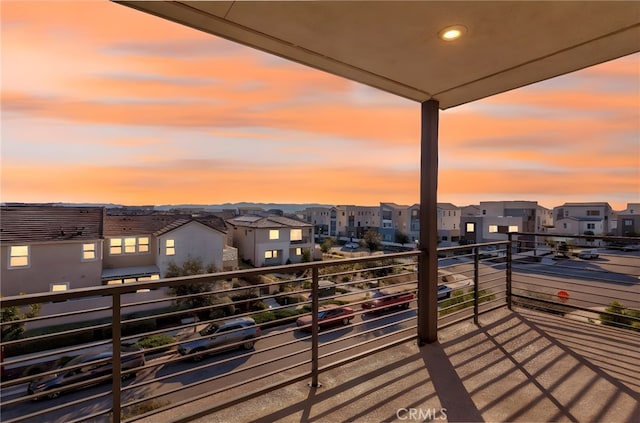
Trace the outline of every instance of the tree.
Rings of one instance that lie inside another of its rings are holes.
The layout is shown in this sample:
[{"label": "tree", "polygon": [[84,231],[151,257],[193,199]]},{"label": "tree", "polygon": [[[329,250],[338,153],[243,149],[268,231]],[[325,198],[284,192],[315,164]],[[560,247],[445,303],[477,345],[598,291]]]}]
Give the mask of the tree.
[{"label": "tree", "polygon": [[25,311],[16,306],[6,307],[0,308],[1,316],[1,323],[12,322],[16,322],[2,326],[1,335],[2,342],[18,339],[21,337],[24,332],[24,322],[20,321],[36,317],[39,313],[41,308],[41,304],[32,304],[26,307],[29,309]]},{"label": "tree", "polygon": [[406,234],[402,232],[396,232],[395,235],[395,242],[400,244],[403,246],[407,243],[409,242],[409,236]]},{"label": "tree", "polygon": [[312,261],[311,250],[307,248],[304,248],[302,251],[302,255],[301,262],[310,262]]},{"label": "tree", "polygon": [[[215,297],[211,294],[216,284],[212,282],[202,282],[200,283],[193,283],[178,285],[171,287],[169,293],[178,297],[175,302],[180,306],[190,309],[209,306],[213,304]],[[216,271],[214,266],[210,265],[205,269],[200,258],[186,260],[181,267],[170,261],[165,277],[173,277],[190,276],[199,274],[212,273]],[[189,297],[183,298],[185,296]]]},{"label": "tree", "polygon": [[367,245],[370,251],[376,251],[379,247],[381,243],[381,237],[379,233],[374,229],[369,229],[364,233],[363,239]]},{"label": "tree", "polygon": [[321,245],[321,251],[324,253],[328,253],[333,245],[334,245],[334,242],[332,238],[326,238]]}]

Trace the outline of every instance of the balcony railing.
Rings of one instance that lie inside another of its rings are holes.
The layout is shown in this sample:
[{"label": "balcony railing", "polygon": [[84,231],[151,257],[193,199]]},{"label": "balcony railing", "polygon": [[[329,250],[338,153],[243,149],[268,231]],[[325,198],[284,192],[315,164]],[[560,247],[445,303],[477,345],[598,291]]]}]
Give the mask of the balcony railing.
[{"label": "balcony railing", "polygon": [[[16,320],[2,321],[2,334],[14,332],[2,341],[2,418],[4,422],[35,421],[134,421],[206,398],[211,405],[205,409],[192,411],[184,420],[225,408],[286,385],[302,381],[318,387],[323,372],[417,338],[416,307],[419,251],[406,252],[201,275],[132,284],[3,298],[2,309],[18,311]],[[640,251],[633,251],[632,239],[592,237],[553,238],[546,234],[509,234],[509,240],[439,249],[438,284],[438,327],[445,327],[500,307],[529,307],[624,330],[640,329]],[[227,322],[232,318],[253,318],[261,330],[256,338],[243,328],[233,328],[217,337],[229,337],[228,342],[203,352],[181,355],[178,351],[192,344],[207,325]],[[350,310],[334,319],[335,325],[323,326],[322,311],[327,303]],[[184,285],[207,287],[203,292],[173,295],[171,290]],[[73,358],[107,351],[113,354],[86,363]],[[370,308],[372,301],[392,299],[378,308]],[[297,326],[298,318],[311,317],[310,325]],[[136,361],[141,354],[130,347],[143,348],[145,363]],[[27,318],[32,306],[40,307],[40,313]],[[582,254],[597,249],[598,257]],[[48,383],[43,392],[36,388]],[[28,386],[36,389],[29,395]]]}]

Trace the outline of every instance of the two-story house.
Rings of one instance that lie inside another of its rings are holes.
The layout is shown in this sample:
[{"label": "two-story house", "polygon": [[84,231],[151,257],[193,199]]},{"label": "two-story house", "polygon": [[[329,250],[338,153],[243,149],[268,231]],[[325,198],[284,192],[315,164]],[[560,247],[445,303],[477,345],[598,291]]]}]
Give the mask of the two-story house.
[{"label": "two-story house", "polygon": [[[478,243],[502,240],[506,239],[506,233],[513,232],[524,232],[533,233],[542,228],[543,217],[538,218],[540,207],[536,201],[486,201],[480,203],[478,207],[479,213],[474,216],[464,215],[461,220],[461,227],[462,235],[467,242]],[[520,236],[519,240],[525,242],[529,241],[532,247],[535,240],[531,236],[529,240],[526,236]]]},{"label": "two-story house", "polygon": [[165,276],[170,263],[180,266],[187,260],[200,260],[204,269],[221,270],[237,270],[237,253],[234,248],[227,245],[227,237],[226,226],[222,218],[215,216],[204,216],[193,218],[187,215],[178,215],[163,213],[150,213],[145,215],[135,215],[121,214],[105,216],[104,232],[105,240],[102,280],[106,284],[125,283],[158,279]]},{"label": "two-story house", "polygon": [[3,206],[0,213],[1,287],[1,296],[11,296],[23,293],[34,293],[60,291],[77,288],[82,288],[100,285],[102,267],[103,235],[103,207],[69,207],[50,205],[17,205],[15,206]]},{"label": "two-story house", "polygon": [[622,236],[640,237],[640,203],[628,203],[626,209],[619,212],[618,213],[617,235]]},{"label": "two-story house", "polygon": [[554,227],[551,231],[556,235],[605,235],[609,234],[613,228],[613,211],[610,205],[605,202],[593,202],[591,203],[566,203],[553,209]]},{"label": "two-story house", "polygon": [[309,258],[313,257],[315,244],[312,224],[289,217],[281,216],[256,216],[247,215],[225,220],[227,225],[232,243],[238,250],[239,257],[257,267],[279,265],[302,262],[306,252]]}]

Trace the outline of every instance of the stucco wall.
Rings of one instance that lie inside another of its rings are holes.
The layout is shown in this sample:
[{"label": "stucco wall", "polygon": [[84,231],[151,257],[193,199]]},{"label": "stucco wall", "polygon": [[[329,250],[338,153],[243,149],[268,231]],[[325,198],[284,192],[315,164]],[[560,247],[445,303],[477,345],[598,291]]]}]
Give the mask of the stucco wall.
[{"label": "stucco wall", "polygon": [[[29,244],[30,249],[29,256],[29,267],[9,269],[9,246],[3,245],[1,249],[2,258],[1,287],[1,296],[12,296],[27,293],[50,292],[52,283],[69,283],[69,289],[82,288],[101,285],[102,262],[100,258],[102,251],[102,240],[93,241],[77,241],[71,242],[57,241],[53,243]],[[82,253],[83,243],[97,243],[96,260],[82,261]]]}]

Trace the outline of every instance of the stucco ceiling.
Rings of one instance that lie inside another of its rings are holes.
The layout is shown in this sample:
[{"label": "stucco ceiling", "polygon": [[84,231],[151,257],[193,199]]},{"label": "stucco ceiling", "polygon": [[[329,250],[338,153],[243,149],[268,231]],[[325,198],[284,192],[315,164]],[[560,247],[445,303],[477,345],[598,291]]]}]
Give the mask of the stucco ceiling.
[{"label": "stucco ceiling", "polygon": [[[442,110],[560,75],[640,51],[640,1],[615,2],[581,1],[496,2],[474,1],[310,1],[178,1],[174,2],[138,1],[117,1],[125,5],[231,40],[420,102],[435,98]],[[437,36],[440,31],[449,25],[462,25],[467,32],[457,41],[444,41]]]}]

